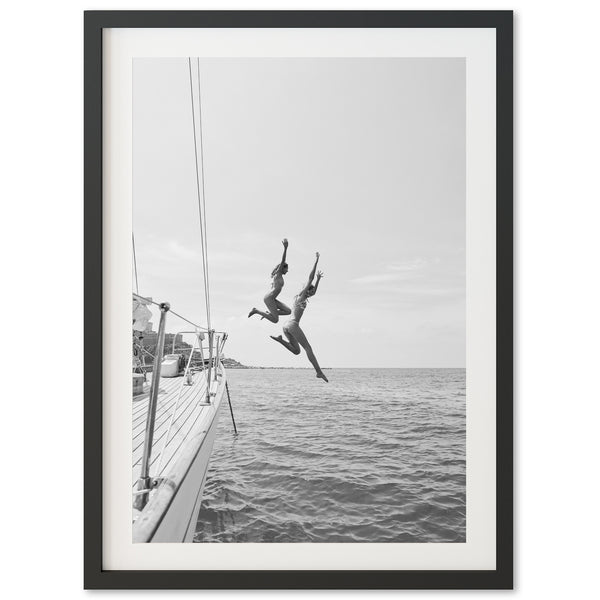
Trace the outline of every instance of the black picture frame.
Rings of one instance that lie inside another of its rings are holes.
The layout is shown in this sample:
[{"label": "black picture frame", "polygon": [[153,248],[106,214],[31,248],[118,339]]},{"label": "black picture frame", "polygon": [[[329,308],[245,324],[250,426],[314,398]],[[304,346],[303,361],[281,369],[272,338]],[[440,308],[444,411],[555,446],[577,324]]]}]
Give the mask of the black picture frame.
[{"label": "black picture frame", "polygon": [[[84,16],[84,262],[85,328],[84,351],[84,588],[90,589],[512,589],[513,584],[513,11],[87,11]],[[106,28],[185,28],[195,28],[492,28],[496,30],[496,208],[497,230],[496,265],[497,269],[496,426],[496,570],[302,571],[115,571],[103,570],[102,562],[102,385],[97,373],[102,361],[101,327],[103,278],[102,247],[102,31]]]}]

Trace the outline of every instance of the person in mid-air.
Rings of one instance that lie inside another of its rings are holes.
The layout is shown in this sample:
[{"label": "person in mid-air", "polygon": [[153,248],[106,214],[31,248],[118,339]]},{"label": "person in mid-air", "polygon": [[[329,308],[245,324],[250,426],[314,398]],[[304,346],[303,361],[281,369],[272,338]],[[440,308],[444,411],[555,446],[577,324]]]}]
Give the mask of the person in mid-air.
[{"label": "person in mid-air", "polygon": [[283,255],[281,261],[273,270],[271,274],[272,282],[270,291],[264,298],[264,302],[269,311],[261,311],[254,307],[249,313],[248,318],[256,314],[274,323],[278,323],[280,315],[287,315],[291,314],[291,309],[282,302],[277,299],[284,285],[284,280],[283,275],[287,274],[288,270],[288,265],[286,261],[286,257],[288,245],[288,239],[283,239],[282,243],[284,247]]},{"label": "person in mid-air", "polygon": [[[320,281],[324,276],[321,271],[315,273],[320,255],[317,251],[314,265],[309,275],[308,281],[301,291],[295,297],[292,312],[292,316],[283,326],[283,331],[288,341],[284,340],[282,335],[269,337],[278,342],[295,355],[301,354],[300,346],[305,349],[308,358],[316,371],[316,377],[328,382],[328,380],[318,363],[311,346],[299,324],[301,318],[308,303],[308,299],[316,294]],[[313,285],[315,274],[317,278],[316,283]]]}]

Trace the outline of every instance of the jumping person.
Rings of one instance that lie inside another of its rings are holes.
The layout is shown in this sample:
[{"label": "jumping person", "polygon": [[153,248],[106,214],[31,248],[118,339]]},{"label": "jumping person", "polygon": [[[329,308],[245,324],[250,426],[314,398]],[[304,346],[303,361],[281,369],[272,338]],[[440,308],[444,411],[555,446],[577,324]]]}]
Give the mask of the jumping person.
[{"label": "jumping person", "polygon": [[288,341],[285,341],[281,335],[277,336],[269,336],[274,340],[278,342],[295,355],[301,354],[300,346],[304,348],[308,358],[316,371],[316,377],[328,382],[328,380],[318,363],[311,346],[299,324],[301,318],[308,303],[308,299],[316,294],[320,281],[324,275],[320,270],[316,275],[317,279],[315,284],[312,283],[314,279],[319,258],[319,254],[317,251],[315,263],[312,270],[309,275],[309,279],[304,287],[294,299],[292,316],[283,326],[283,331]]},{"label": "jumping person", "polygon": [[277,299],[284,285],[284,280],[283,275],[287,274],[288,270],[288,265],[286,261],[286,257],[288,245],[288,239],[283,239],[282,243],[284,247],[283,255],[281,261],[273,270],[271,274],[272,281],[271,285],[272,289],[264,298],[264,302],[269,311],[261,311],[254,307],[247,316],[250,317],[256,314],[274,323],[278,323],[280,315],[288,315],[292,312],[290,308]]}]

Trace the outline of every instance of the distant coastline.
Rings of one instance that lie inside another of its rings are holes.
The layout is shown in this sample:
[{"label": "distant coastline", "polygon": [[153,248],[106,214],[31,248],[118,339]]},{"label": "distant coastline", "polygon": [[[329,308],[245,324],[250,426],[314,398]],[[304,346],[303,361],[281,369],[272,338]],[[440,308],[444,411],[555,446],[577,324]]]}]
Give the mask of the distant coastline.
[{"label": "distant coastline", "polygon": [[[230,358],[223,358],[222,361],[224,366],[228,369],[242,369],[265,370],[310,370],[312,367],[292,367],[270,366],[251,366],[245,365],[234,359]],[[451,370],[465,370],[467,367],[323,367],[323,370],[340,369],[363,369],[367,370],[376,369],[392,369],[415,370],[440,370],[444,369]]]},{"label": "distant coastline", "polygon": [[256,368],[254,367],[247,366],[242,364],[236,360],[231,358],[222,358],[222,362],[225,367],[229,369],[247,369]]},{"label": "distant coastline", "polygon": [[261,366],[251,366],[245,365],[234,359],[230,358],[223,358],[222,361],[224,366],[228,369],[282,369],[308,369],[311,367],[275,367],[271,366],[267,367]]}]

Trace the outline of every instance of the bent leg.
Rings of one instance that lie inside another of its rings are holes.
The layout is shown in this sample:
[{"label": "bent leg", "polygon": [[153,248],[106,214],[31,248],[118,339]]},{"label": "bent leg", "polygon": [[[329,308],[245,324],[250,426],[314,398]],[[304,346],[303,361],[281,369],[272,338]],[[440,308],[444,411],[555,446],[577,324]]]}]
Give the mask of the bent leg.
[{"label": "bent leg", "polygon": [[296,355],[300,354],[300,347],[297,341],[293,335],[287,331],[287,327],[284,332],[289,341],[284,341],[281,335],[277,336],[270,336],[271,338],[279,343],[291,352]]},{"label": "bent leg", "polygon": [[292,311],[289,307],[282,302],[276,299],[275,301],[277,308],[277,314],[280,315],[290,315]]},{"label": "bent leg", "polygon": [[257,310],[257,313],[272,322],[276,324],[279,320],[279,315],[278,311],[277,300],[271,296],[267,295],[264,299],[264,302],[268,309],[268,312],[264,313]]},{"label": "bent leg", "polygon": [[271,313],[262,311],[256,308],[253,308],[248,315],[248,317],[250,317],[256,314],[260,315],[261,317],[266,319],[272,322],[277,323],[279,319],[277,315],[272,315]]}]

